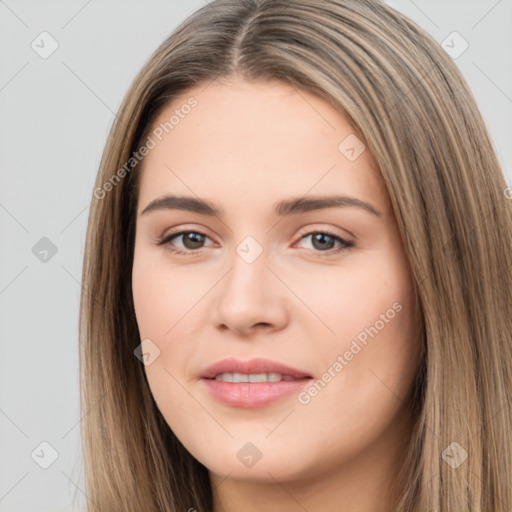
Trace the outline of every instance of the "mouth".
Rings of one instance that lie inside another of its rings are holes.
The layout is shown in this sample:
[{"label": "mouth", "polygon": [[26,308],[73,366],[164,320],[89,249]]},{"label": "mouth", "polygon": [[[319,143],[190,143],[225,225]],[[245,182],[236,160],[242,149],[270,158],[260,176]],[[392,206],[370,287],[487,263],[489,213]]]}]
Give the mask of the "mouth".
[{"label": "mouth", "polygon": [[201,373],[200,377],[206,379],[215,379],[220,376],[222,381],[225,375],[227,380],[231,374],[233,376],[251,377],[259,380],[243,380],[239,382],[264,382],[262,376],[265,376],[265,381],[274,382],[279,375],[279,380],[288,380],[295,379],[312,378],[311,374],[280,362],[262,358],[256,358],[246,361],[231,357],[218,361],[207,368]]},{"label": "mouth", "polygon": [[238,383],[247,382],[255,383],[264,382],[270,382],[293,381],[299,380],[301,379],[288,375],[284,375],[279,373],[271,372],[269,373],[246,374],[242,373],[225,373],[217,374],[214,378],[214,380],[226,382]]},{"label": "mouth", "polygon": [[314,378],[306,372],[278,362],[260,358],[245,361],[229,358],[215,363],[206,369],[201,375],[201,380],[206,386],[212,398],[228,406],[244,408],[255,408],[262,407],[300,391]]}]

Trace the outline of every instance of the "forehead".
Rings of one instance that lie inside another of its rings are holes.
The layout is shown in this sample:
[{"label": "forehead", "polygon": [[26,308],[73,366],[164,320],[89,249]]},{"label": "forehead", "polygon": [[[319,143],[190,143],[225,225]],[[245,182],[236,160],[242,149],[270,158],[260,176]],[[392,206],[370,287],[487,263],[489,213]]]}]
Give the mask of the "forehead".
[{"label": "forehead", "polygon": [[381,211],[386,211],[386,191],[374,160],[357,136],[353,127],[341,113],[325,100],[311,93],[279,81],[249,83],[238,79],[227,82],[212,82],[189,89],[166,106],[153,123],[150,135],[154,143],[137,171],[141,173],[139,203],[143,209],[145,203],[159,195],[173,191],[206,197],[217,196],[216,202],[239,200],[241,206],[247,201],[261,201],[261,197],[268,197],[270,201],[293,195],[343,193],[371,198]]}]

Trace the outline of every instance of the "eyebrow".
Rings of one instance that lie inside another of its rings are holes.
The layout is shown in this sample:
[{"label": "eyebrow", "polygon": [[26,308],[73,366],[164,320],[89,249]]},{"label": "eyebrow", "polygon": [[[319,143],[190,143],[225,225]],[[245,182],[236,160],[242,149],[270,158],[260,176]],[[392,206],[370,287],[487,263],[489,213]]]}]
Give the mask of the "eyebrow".
[{"label": "eyebrow", "polygon": [[[329,195],[331,196],[306,197],[293,198],[279,201],[274,204],[274,212],[281,217],[299,214],[320,209],[336,207],[355,207],[379,217],[383,214],[369,203],[351,196]],[[166,195],[150,202],[140,214],[142,216],[154,211],[163,210],[182,210],[189,211],[209,216],[223,216],[223,211],[212,203],[198,198],[183,196]]]}]

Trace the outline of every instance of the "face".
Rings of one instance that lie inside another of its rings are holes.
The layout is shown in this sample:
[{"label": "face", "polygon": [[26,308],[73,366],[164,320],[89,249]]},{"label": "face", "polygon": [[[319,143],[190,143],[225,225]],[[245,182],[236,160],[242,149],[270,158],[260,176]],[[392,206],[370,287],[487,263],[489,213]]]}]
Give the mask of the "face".
[{"label": "face", "polygon": [[[174,99],[157,118],[140,175],[133,274],[133,295],[137,321],[146,358],[144,369],[154,398],[169,426],[190,453],[214,474],[250,481],[292,480],[333,471],[355,460],[376,461],[403,432],[407,396],[416,374],[419,348],[409,267],[382,179],[371,156],[345,118],[322,98],[279,82],[252,83],[231,81],[199,86]],[[209,368],[220,361],[227,365]]]}]

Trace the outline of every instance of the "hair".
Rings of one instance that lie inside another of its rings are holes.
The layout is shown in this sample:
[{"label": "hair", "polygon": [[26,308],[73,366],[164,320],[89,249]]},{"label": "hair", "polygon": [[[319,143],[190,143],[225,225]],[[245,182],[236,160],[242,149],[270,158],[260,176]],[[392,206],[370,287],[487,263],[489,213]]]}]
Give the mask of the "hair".
[{"label": "hair", "polygon": [[[226,78],[239,77],[251,83],[279,80],[325,99],[347,118],[376,161],[387,188],[413,278],[422,353],[410,405],[415,417],[397,482],[398,495],[393,511],[478,512],[512,511],[512,415],[510,404],[512,397],[512,202],[505,197],[506,182],[486,127],[471,92],[458,68],[433,38],[405,16],[376,0],[214,0],[191,15],[159,46],[135,78],[119,110],[108,137],[96,181],[87,228],[80,310],[80,348],[82,435],[88,505],[92,511],[185,511],[211,512],[213,500],[208,470],[185,449],[166,423],[153,398],[143,366],[133,352],[141,342],[135,316],[131,285],[137,200],[137,152],[162,108],[192,87]],[[455,441],[469,456],[457,469],[443,460],[443,451]]]}]

